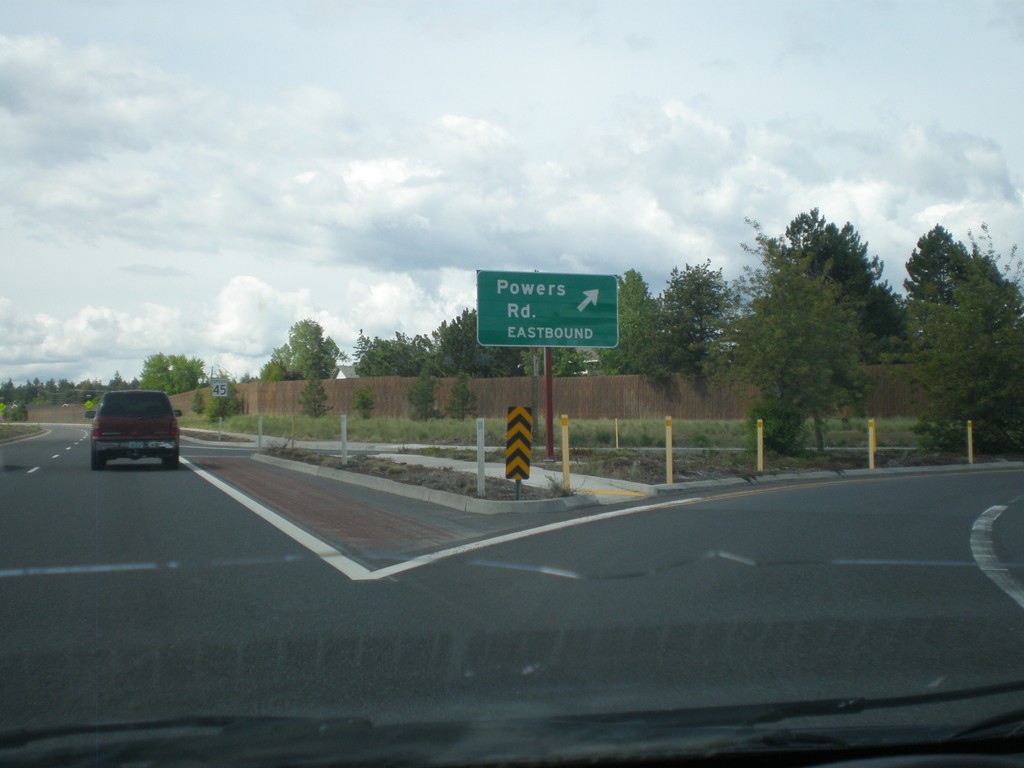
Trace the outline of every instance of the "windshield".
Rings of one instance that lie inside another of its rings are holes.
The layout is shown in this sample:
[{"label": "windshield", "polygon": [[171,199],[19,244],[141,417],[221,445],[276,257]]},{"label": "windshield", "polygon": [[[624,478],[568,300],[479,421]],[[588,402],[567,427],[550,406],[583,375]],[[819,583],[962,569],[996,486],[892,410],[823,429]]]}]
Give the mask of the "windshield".
[{"label": "windshield", "polygon": [[623,0],[107,2],[0,0],[0,608],[0,758],[52,761],[56,750],[135,743],[139,762],[172,743],[282,759],[286,743],[313,749],[308,732],[376,748],[363,759],[386,763],[406,746],[419,762],[577,759],[916,743],[998,730],[1003,714],[1024,708],[1024,375],[1024,297],[1017,244],[1024,240],[1020,73],[1024,71],[1024,6],[996,0],[968,4]]},{"label": "windshield", "polygon": [[171,410],[169,402],[164,393],[156,392],[133,392],[126,394],[114,392],[105,395],[100,407],[100,413],[104,416],[131,416],[138,417],[161,416],[171,416]]}]

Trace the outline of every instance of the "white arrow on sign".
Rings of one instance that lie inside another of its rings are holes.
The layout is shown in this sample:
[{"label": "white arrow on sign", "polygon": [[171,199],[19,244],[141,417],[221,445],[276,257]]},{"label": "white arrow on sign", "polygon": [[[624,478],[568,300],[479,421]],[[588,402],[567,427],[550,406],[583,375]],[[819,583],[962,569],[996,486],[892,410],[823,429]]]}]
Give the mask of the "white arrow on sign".
[{"label": "white arrow on sign", "polygon": [[577,307],[578,311],[582,311],[591,304],[598,304],[599,289],[594,289],[592,290],[583,291],[585,298]]}]

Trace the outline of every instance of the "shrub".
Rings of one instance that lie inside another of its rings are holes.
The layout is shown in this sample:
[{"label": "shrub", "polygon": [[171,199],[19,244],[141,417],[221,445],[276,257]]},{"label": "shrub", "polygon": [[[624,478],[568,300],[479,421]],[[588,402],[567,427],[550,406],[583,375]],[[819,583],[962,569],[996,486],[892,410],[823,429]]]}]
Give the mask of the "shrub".
[{"label": "shrub", "polygon": [[451,418],[464,419],[476,409],[476,395],[469,387],[469,376],[465,373],[460,373],[452,388],[450,398],[444,413]]},{"label": "shrub", "polygon": [[362,418],[367,419],[371,418],[375,405],[375,395],[369,384],[357,388],[354,392],[354,406]]},{"label": "shrub", "polygon": [[26,408],[24,404],[15,403],[5,409],[4,415],[5,420],[9,422],[23,422],[28,420],[28,408]]},{"label": "shrub", "polygon": [[299,403],[301,413],[307,416],[315,418],[325,415],[329,409],[327,402],[327,394],[320,379],[315,378],[307,381],[300,394]]},{"label": "shrub", "polygon": [[756,428],[758,419],[763,420],[765,450],[787,455],[798,455],[804,452],[808,434],[805,417],[799,410],[792,406],[773,400],[761,400],[752,405],[748,413],[748,433],[749,437],[748,448],[756,451]]},{"label": "shrub", "polygon": [[437,380],[424,371],[411,386],[408,394],[408,398],[413,410],[413,418],[420,420],[427,420],[437,416],[435,401],[437,386]]},{"label": "shrub", "polygon": [[205,407],[205,414],[209,422],[216,422],[220,417],[227,418],[241,413],[244,409],[244,402],[238,389],[234,382],[228,381],[228,397],[211,397]]}]

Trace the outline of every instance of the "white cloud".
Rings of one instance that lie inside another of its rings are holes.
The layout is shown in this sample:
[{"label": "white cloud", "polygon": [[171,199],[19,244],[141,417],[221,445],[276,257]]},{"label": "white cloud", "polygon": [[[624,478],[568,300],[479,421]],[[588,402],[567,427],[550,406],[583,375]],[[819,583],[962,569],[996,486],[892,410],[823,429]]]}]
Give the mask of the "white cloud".
[{"label": "white cloud", "polygon": [[486,148],[500,148],[509,143],[509,136],[505,129],[488,121],[459,115],[447,114],[437,120],[436,124],[441,136],[449,141],[463,146],[467,145]]},{"label": "white cloud", "polygon": [[44,378],[58,377],[66,372],[75,378],[90,377],[109,379],[117,368],[129,378],[141,371],[141,361],[154,352],[186,350],[196,347],[196,340],[182,323],[180,310],[153,303],[143,303],[136,314],[103,306],[85,305],[63,319],[44,313],[29,317],[18,314],[11,299],[0,296],[0,321],[5,329],[4,341],[0,345],[0,362],[11,378],[25,378],[40,375]]},{"label": "white cloud", "polygon": [[[343,348],[351,348],[357,334],[427,333],[475,302],[474,269],[492,268],[619,273],[636,267],[657,291],[673,266],[710,260],[735,277],[747,257],[738,245],[750,239],[747,216],[775,235],[796,215],[817,206],[830,221],[851,221],[887,265],[894,285],[918,237],[940,222],[961,239],[987,221],[998,245],[1024,241],[1019,149],[1001,121],[974,120],[956,92],[936,110],[921,110],[928,100],[873,80],[880,93],[867,101],[865,81],[838,56],[827,57],[828,76],[843,74],[857,96],[841,109],[843,92],[820,93],[821,72],[809,72],[807,88],[792,82],[790,62],[758,68],[755,93],[745,59],[751,32],[768,39],[769,13],[714,53],[735,65],[712,73],[714,87],[689,83],[688,72],[706,72],[707,50],[695,61],[635,13],[628,28],[601,27],[617,15],[596,6],[582,28],[576,14],[545,8],[544,41],[528,66],[538,77],[505,82],[516,59],[486,50],[510,33],[506,55],[536,31],[525,18],[510,28],[477,8],[480,35],[446,37],[444,50],[409,26],[397,34],[418,47],[420,67],[399,67],[386,55],[364,63],[368,47],[348,52],[335,36],[352,34],[369,10],[348,12],[325,38],[333,60],[296,49],[287,66],[244,57],[247,31],[238,29],[235,68],[264,66],[280,86],[231,91],[226,73],[217,80],[176,58],[176,44],[156,53],[109,44],[77,45],[55,36],[0,37],[0,247],[7,271],[0,302],[0,375],[42,371],[136,375],[146,354],[173,351],[207,358],[237,373],[256,372],[297,319],[316,318]],[[386,15],[378,30],[419,18],[413,8]],[[618,59],[624,37],[645,40],[642,52]],[[564,68],[541,56],[554,51],[584,56]],[[928,74],[900,72],[900,87],[927,80]],[[480,62],[453,80],[451,62]],[[302,27],[302,40],[319,40],[317,30]],[[266,38],[280,41],[293,32],[282,28]]]},{"label": "white cloud", "polygon": [[313,318],[343,350],[352,350],[360,330],[370,337],[391,338],[397,330],[410,335],[431,333],[441,321],[436,318],[450,319],[475,302],[475,277],[462,271],[441,271],[436,279],[421,284],[410,274],[380,274],[367,269],[346,270],[344,281],[332,281],[336,286],[315,301],[311,289],[281,290],[254,276],[236,276],[219,290],[212,315],[202,320],[209,325],[201,341],[204,359],[235,374],[257,373],[275,348],[285,343],[291,326],[300,320]]},{"label": "white cloud", "polygon": [[0,296],[0,326],[3,330],[0,340],[0,361],[7,363],[20,362],[23,355],[29,354],[32,350],[41,345],[46,338],[45,319],[41,318],[35,321],[19,314],[12,299]]},{"label": "white cloud", "polygon": [[282,337],[280,329],[312,313],[312,302],[309,290],[281,292],[255,277],[246,275],[233,278],[217,295],[214,314],[206,339],[210,347],[218,353],[224,353],[246,358],[261,357],[267,358],[274,347],[279,346],[287,340],[286,336]]},{"label": "white cloud", "polygon": [[57,39],[42,36],[13,38],[0,35],[0,100],[8,108],[2,135],[7,148],[17,150],[15,163],[47,166],[100,159],[114,152],[147,152],[173,132],[201,119],[211,103],[172,77],[116,50],[96,45],[76,49],[65,46]]}]

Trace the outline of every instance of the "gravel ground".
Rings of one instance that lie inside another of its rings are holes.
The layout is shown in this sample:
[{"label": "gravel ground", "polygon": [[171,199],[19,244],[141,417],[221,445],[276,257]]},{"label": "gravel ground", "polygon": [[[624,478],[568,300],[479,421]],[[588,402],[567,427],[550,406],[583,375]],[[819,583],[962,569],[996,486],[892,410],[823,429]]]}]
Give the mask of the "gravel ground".
[{"label": "gravel ground", "polygon": [[[470,496],[477,496],[477,478],[475,474],[444,468],[438,469],[396,462],[389,459],[374,457],[349,457],[347,465],[339,458],[299,449],[280,448],[271,450],[266,453],[285,459],[304,462],[341,470],[371,475],[394,481]],[[489,500],[512,500],[516,499],[514,482],[488,476],[485,480],[485,497]],[[541,488],[523,485],[520,489],[520,498],[530,500],[548,499],[563,495],[561,487]]]}]

